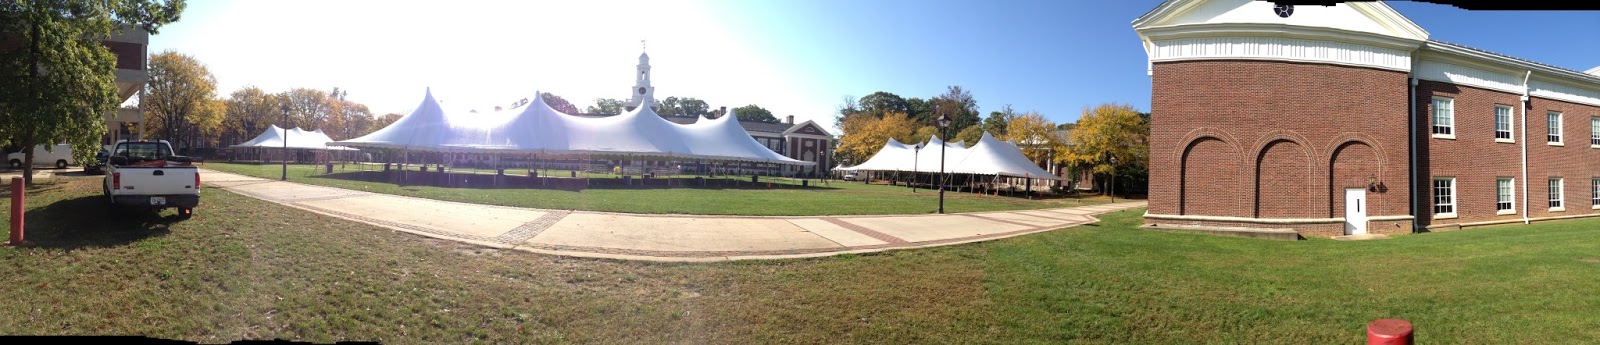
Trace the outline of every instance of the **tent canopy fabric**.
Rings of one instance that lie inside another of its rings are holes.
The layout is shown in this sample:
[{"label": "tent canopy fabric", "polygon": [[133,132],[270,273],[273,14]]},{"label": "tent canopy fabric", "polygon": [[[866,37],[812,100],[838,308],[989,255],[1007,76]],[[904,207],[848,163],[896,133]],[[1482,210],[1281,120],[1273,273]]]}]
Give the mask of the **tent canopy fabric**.
[{"label": "tent canopy fabric", "polygon": [[[947,143],[934,136],[922,145],[905,145],[891,138],[873,157],[856,166],[834,168],[843,171],[910,171],[926,173],[939,173],[941,154],[945,165],[943,171],[953,173],[1037,178],[1053,180],[1060,180],[1060,178],[1039,167],[1026,157],[1016,145],[997,139],[985,132],[977,144],[967,147],[960,143]],[[937,146],[944,146],[943,153]]]},{"label": "tent canopy fabric", "polygon": [[645,105],[619,115],[594,118],[573,116],[553,110],[537,92],[528,105],[510,111],[515,114],[505,118],[490,118],[473,124],[452,120],[438,104],[429,91],[418,108],[389,126],[362,137],[329,144],[356,147],[390,148],[422,151],[527,154],[560,156],[583,155],[674,158],[808,165],[816,163],[792,159],[776,153],[759,143],[741,127],[732,113],[713,119],[702,118],[691,124],[679,124],[666,120]]},{"label": "tent canopy fabric", "polygon": [[235,148],[276,148],[326,150],[353,150],[355,149],[344,147],[328,146],[327,143],[333,141],[320,130],[307,132],[299,128],[290,129],[286,131],[282,128],[271,124],[263,133],[250,140],[229,146]]}]

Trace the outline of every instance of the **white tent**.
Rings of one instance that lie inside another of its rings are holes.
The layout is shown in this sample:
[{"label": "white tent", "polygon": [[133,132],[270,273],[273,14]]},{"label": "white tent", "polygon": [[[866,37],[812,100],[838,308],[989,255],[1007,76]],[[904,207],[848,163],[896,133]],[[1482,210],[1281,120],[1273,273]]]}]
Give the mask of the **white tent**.
[{"label": "white tent", "polygon": [[319,130],[308,132],[296,127],[287,131],[272,124],[268,129],[253,139],[231,146],[235,148],[276,148],[326,150],[355,150],[347,147],[331,147],[325,144],[333,140]]},{"label": "white tent", "polygon": [[716,119],[701,119],[695,123],[685,125],[667,121],[650,109],[648,101],[633,111],[613,116],[593,118],[569,115],[553,110],[537,92],[528,104],[512,117],[473,124],[451,120],[433,98],[430,91],[416,110],[389,126],[362,137],[329,144],[346,146],[390,148],[425,151],[560,155],[579,155],[676,158],[809,165],[816,163],[792,159],[778,154],[755,141],[738,123],[736,117],[731,113]]},{"label": "white tent", "polygon": [[985,132],[977,144],[970,148],[963,159],[951,171],[956,173],[1021,177],[1029,177],[1053,180],[1060,180],[1060,178],[1039,167],[1025,156],[1018,147],[1011,143],[1000,141]]},{"label": "white tent", "polygon": [[[959,143],[946,143],[936,137],[931,138],[917,150],[917,146],[902,144],[892,138],[888,140],[883,148],[865,162],[856,166],[836,168],[836,170],[901,171],[914,171],[924,173],[940,173],[941,154],[944,164],[943,171],[948,173],[1026,177],[1055,180],[1060,178],[1039,167],[1026,157],[1016,145],[1004,142],[984,133],[980,141],[969,148]],[[942,153],[939,145],[945,145]]]}]

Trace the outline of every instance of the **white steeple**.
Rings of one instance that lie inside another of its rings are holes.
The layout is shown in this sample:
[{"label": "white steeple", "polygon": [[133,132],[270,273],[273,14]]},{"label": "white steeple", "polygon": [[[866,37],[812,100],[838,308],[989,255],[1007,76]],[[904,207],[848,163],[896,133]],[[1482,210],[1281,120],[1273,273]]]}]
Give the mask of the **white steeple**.
[{"label": "white steeple", "polygon": [[641,52],[636,74],[636,83],[630,91],[631,97],[626,106],[632,108],[637,108],[641,103],[654,108],[656,103],[653,97],[654,88],[650,83],[650,71],[649,58],[646,53]]}]

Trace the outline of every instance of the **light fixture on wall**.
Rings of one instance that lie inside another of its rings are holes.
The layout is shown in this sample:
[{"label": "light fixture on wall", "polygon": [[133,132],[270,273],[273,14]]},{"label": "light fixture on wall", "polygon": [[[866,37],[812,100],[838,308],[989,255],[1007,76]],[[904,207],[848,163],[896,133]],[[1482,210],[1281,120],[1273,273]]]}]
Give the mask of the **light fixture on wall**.
[{"label": "light fixture on wall", "polygon": [[1368,181],[1369,182],[1367,188],[1370,191],[1375,191],[1376,189],[1377,184],[1375,175],[1369,174]]}]

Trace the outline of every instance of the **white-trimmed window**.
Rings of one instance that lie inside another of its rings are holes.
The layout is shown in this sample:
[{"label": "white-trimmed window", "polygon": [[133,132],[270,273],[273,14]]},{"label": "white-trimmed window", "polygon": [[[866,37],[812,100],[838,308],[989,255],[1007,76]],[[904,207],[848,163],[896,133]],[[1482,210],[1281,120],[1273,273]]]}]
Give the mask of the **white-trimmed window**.
[{"label": "white-trimmed window", "polygon": [[1551,177],[1548,182],[1549,198],[1549,206],[1552,211],[1560,211],[1564,210],[1563,203],[1563,192],[1562,188],[1563,184],[1563,178],[1559,177]]},{"label": "white-trimmed window", "polygon": [[1502,177],[1497,179],[1496,184],[1497,191],[1496,208],[1498,214],[1515,214],[1513,198],[1514,197],[1513,178]]},{"label": "white-trimmed window", "polygon": [[1432,128],[1432,133],[1434,137],[1449,138],[1454,138],[1454,122],[1453,99],[1442,97],[1434,97],[1432,109],[1434,122]]},{"label": "white-trimmed window", "polygon": [[1451,177],[1435,177],[1433,180],[1433,212],[1435,218],[1445,218],[1456,216],[1455,187],[1455,178]]},{"label": "white-trimmed window", "polygon": [[1600,209],[1600,178],[1593,178],[1591,182],[1592,182],[1591,192],[1592,198],[1592,208]]},{"label": "white-trimmed window", "polygon": [[1551,111],[1547,113],[1547,143],[1558,146],[1562,144],[1562,117],[1560,112]]},{"label": "white-trimmed window", "polygon": [[1600,117],[1591,117],[1591,146],[1593,147],[1600,148]]},{"label": "white-trimmed window", "polygon": [[1494,137],[1496,141],[1507,142],[1514,142],[1512,124],[1512,107],[1504,105],[1495,105],[1495,130]]}]

